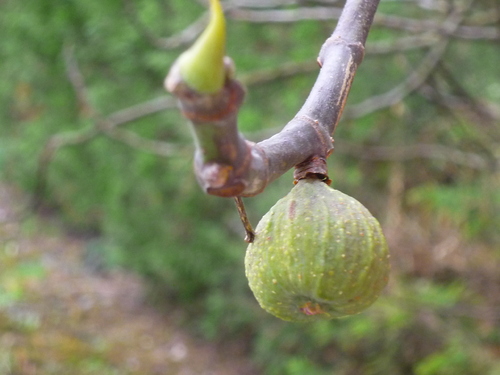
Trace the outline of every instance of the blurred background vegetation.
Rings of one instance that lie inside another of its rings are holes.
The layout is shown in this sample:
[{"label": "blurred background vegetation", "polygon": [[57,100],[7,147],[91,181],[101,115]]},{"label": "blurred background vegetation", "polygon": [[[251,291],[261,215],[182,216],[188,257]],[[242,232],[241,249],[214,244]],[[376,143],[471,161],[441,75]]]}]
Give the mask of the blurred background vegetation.
[{"label": "blurred background vegetation", "polygon": [[[175,101],[165,93],[161,84],[172,62],[189,45],[204,25],[206,7],[203,1],[169,0],[112,0],[90,1],[61,0],[1,1],[0,88],[0,178],[31,193],[37,205],[62,217],[70,230],[90,237],[87,251],[108,267],[122,266],[146,276],[157,304],[174,304],[183,308],[186,327],[212,341],[241,341],[263,374],[416,375],[500,374],[500,9],[498,0],[382,1],[367,44],[366,57],[356,76],[344,116],[335,133],[335,152],[328,160],[333,186],[363,202],[383,224],[390,246],[393,266],[390,284],[378,302],[362,314],[344,319],[305,325],[284,323],[262,311],[248,288],[243,269],[244,234],[232,201],[202,194],[191,171],[193,146],[188,126],[175,107]],[[240,129],[249,140],[259,141],[277,132],[298,111],[317,75],[316,57],[322,44],[334,28],[342,1],[227,0],[228,53],[235,61],[238,75],[248,86],[248,96],[240,114]],[[253,224],[292,187],[292,176],[287,173],[258,196],[245,200]]]}]

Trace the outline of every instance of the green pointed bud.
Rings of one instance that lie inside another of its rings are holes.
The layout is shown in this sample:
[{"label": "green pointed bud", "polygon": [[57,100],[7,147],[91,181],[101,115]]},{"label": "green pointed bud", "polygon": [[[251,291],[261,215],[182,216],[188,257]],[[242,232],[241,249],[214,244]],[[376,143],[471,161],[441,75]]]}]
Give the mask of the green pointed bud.
[{"label": "green pointed bud", "polygon": [[208,25],[204,31],[196,41],[191,48],[184,52],[178,59],[179,68],[182,79],[193,89],[199,92],[208,94],[217,92],[223,87],[225,79],[225,71],[223,59],[225,55],[226,33],[226,25],[223,10],[219,0],[210,0],[210,20]]}]

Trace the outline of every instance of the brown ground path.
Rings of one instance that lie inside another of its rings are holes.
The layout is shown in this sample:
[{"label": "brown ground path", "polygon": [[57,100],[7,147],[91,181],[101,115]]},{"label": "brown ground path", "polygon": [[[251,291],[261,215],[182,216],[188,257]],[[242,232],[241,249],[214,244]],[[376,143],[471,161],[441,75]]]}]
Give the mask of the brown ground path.
[{"label": "brown ground path", "polygon": [[157,374],[168,375],[253,375],[258,373],[237,349],[218,346],[193,337],[177,324],[182,316],[182,311],[160,312],[147,304],[143,280],[129,273],[119,270],[102,273],[92,272],[82,260],[86,245],[85,241],[65,234],[56,225],[48,223],[42,218],[30,215],[22,208],[27,199],[12,188],[0,184],[0,375],[96,374],[101,375]]}]

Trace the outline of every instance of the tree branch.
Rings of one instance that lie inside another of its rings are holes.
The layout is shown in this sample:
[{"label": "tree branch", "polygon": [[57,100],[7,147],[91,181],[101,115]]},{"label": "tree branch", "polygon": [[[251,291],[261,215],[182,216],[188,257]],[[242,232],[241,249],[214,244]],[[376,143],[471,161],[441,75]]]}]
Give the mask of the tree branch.
[{"label": "tree branch", "polygon": [[178,146],[167,142],[144,138],[131,130],[111,128],[103,130],[103,133],[113,139],[121,142],[133,148],[146,152],[160,156],[165,157],[174,155],[179,152]]},{"label": "tree branch", "polygon": [[91,103],[83,75],[79,68],[74,52],[74,46],[64,46],[62,54],[66,69],[66,74],[76,96],[82,113],[92,118],[93,122],[92,126],[80,129],[72,132],[58,133],[51,136],[46,142],[38,158],[33,201],[33,205],[35,209],[40,206],[45,192],[48,168],[56,153],[63,147],[85,143],[100,135],[104,135],[140,150],[162,156],[170,156],[178,151],[176,146],[166,142],[148,139],[144,138],[129,130],[117,128],[119,126],[166,109],[176,108],[176,102],[172,97],[162,96],[116,112],[106,117],[102,116]]},{"label": "tree branch", "polygon": [[189,43],[193,41],[203,30],[206,24],[209,14],[205,13],[194,22],[187,27],[181,31],[169,37],[151,39],[157,47],[164,49],[172,49]]},{"label": "tree branch", "polygon": [[449,15],[443,23],[441,27],[444,31],[444,35],[429,51],[414,71],[410,73],[404,81],[387,92],[383,94],[377,95],[369,98],[360,103],[353,105],[346,109],[346,118],[359,118],[380,109],[388,107],[398,103],[415,90],[422,85],[433,71],[442,58],[450,41],[447,35],[457,29],[464,16],[465,9],[457,9]]},{"label": "tree branch", "polygon": [[226,3],[229,7],[262,8],[272,8],[276,7],[289,5],[293,5],[297,4],[297,0],[233,0]]},{"label": "tree branch", "polygon": [[[500,28],[497,26],[481,26],[475,25],[473,26],[463,25],[452,30],[441,29],[441,21],[422,19],[414,19],[390,15],[378,14],[376,16],[374,24],[381,26],[413,32],[439,31],[447,35],[459,38],[468,39],[481,39],[496,40],[500,38]],[[495,18],[493,17],[483,20],[483,22],[492,22]],[[494,11],[492,15],[496,15]]]},{"label": "tree branch", "polygon": [[410,73],[404,81],[385,93],[371,97],[359,103],[349,106],[346,110],[346,118],[358,118],[381,109],[389,107],[398,103],[424,83],[442,57],[448,44],[448,40],[442,40],[432,48],[427,54],[416,69]]},{"label": "tree branch", "polygon": [[388,54],[396,52],[405,52],[411,50],[429,47],[436,44],[441,39],[440,36],[432,32],[423,32],[425,33],[401,37],[393,40],[374,42],[367,46],[367,55],[382,54]]},{"label": "tree branch", "polygon": [[[196,141],[195,170],[199,183],[207,193],[226,197],[235,196],[250,196],[258,194],[271,182],[294,166],[312,160],[312,173],[326,175],[326,159],[333,150],[333,141],[331,137],[340,118],[356,71],[364,56],[364,46],[379,0],[348,0],[343,10],[334,33],[322,46],[318,59],[321,69],[315,84],[303,106],[294,118],[278,134],[257,144],[248,141],[238,132],[236,116],[243,99],[244,92],[239,84],[229,76],[224,87],[220,92],[210,95],[202,95],[189,88],[182,80],[177,63],[172,67],[165,81],[165,87],[179,98],[181,110],[190,121],[194,131]],[[302,174],[295,177],[301,178],[308,173],[308,168],[301,168]],[[227,63],[227,71],[231,70]]]},{"label": "tree branch", "polygon": [[78,66],[73,45],[65,44],[63,48],[62,54],[65,66],[66,75],[70,83],[77,98],[80,109],[81,112],[93,118],[96,114],[93,108],[83,76]]},{"label": "tree branch", "polygon": [[[311,20],[326,21],[339,18],[342,11],[342,8],[330,7],[302,7],[294,9],[279,9],[265,10],[234,8],[230,8],[227,13],[228,17],[236,20],[257,23],[291,23],[303,20]],[[442,33],[447,31],[441,28],[442,21],[429,19],[416,19],[378,13],[374,20],[374,25],[417,33],[432,32],[440,31]],[[500,39],[500,29],[497,25],[493,26],[471,25],[463,25],[452,31],[448,31],[448,35],[458,38],[474,40],[479,39],[495,41]],[[487,17],[484,16],[477,21],[484,24],[498,22],[498,16],[493,10]]]},{"label": "tree branch", "polygon": [[151,115],[164,110],[176,108],[177,104],[175,99],[170,96],[161,96],[150,100],[118,111],[111,114],[107,117],[107,121],[115,126],[115,127],[124,124],[131,122],[146,116]]},{"label": "tree branch", "polygon": [[254,10],[237,8],[229,9],[227,13],[227,17],[237,20],[258,23],[267,23],[271,22],[278,23],[291,23],[303,20],[322,20],[329,21],[339,19],[342,13],[342,8],[332,7],[302,7],[294,9],[259,10]]},{"label": "tree branch", "polygon": [[467,152],[438,144],[418,144],[399,146],[374,146],[368,147],[365,145],[360,145],[343,141],[341,146],[339,146],[338,152],[345,154],[356,156],[358,158],[375,161],[402,161],[416,159],[426,159],[441,160],[455,164],[465,166],[474,169],[481,170],[490,169],[493,163],[477,153]]}]

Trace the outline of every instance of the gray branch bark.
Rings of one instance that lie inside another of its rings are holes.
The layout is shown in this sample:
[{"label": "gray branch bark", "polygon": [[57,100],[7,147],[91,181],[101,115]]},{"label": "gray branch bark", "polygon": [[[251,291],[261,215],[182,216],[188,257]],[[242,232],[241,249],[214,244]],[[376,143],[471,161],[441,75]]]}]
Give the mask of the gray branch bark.
[{"label": "gray branch bark", "polygon": [[179,98],[181,109],[192,125],[196,139],[195,170],[199,183],[207,193],[224,197],[245,196],[252,196],[262,192],[267,185],[294,166],[300,166],[294,178],[299,179],[311,173],[322,175],[327,179],[326,159],[333,150],[333,134],[342,114],[357,68],[363,59],[365,42],[380,0],[348,0],[342,11],[335,30],[322,46],[318,59],[321,68],[317,80],[303,106],[292,120],[279,133],[268,139],[256,144],[248,141],[237,131],[237,112],[243,100],[244,92],[239,83],[229,77],[222,92],[210,96],[201,95],[189,89],[180,76],[178,69],[174,64],[166,80],[166,88]]}]

